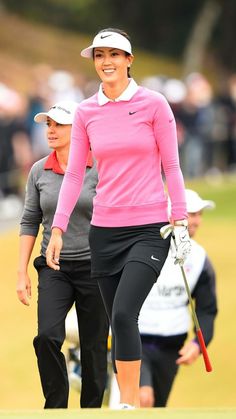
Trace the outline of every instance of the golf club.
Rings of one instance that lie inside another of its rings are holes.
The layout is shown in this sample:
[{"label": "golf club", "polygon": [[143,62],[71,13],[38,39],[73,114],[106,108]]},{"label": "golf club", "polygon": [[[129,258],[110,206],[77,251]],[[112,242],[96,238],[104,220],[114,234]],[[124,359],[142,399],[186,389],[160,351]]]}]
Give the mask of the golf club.
[{"label": "golf club", "polygon": [[[186,290],[191,308],[192,312],[193,320],[196,330],[196,333],[203,357],[205,365],[205,368],[207,372],[211,372],[212,368],[211,364],[207,351],[203,335],[200,326],[196,313],[193,300],[192,298],[190,289],[188,283],[185,271],[181,263],[178,263],[180,267],[184,281]],[[163,226],[160,231],[160,233],[163,239],[166,239],[169,235],[173,233],[173,229],[174,227],[170,224]],[[172,236],[173,239],[176,247],[176,244],[174,236]]]}]

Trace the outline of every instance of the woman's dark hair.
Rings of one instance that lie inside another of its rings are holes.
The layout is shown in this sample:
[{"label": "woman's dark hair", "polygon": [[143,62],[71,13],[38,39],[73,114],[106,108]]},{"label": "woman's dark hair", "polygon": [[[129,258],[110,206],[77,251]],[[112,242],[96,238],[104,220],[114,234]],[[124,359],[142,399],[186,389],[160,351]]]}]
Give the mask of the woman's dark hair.
[{"label": "woman's dark hair", "polygon": [[[120,29],[114,28],[106,28],[101,30],[97,33],[100,34],[98,33],[109,32],[114,32],[119,34],[123,36],[131,42],[131,40],[128,34],[124,31]],[[130,55],[128,52],[127,55]]]},{"label": "woman's dark hair", "polygon": [[[114,32],[119,34],[123,36],[131,42],[129,35],[124,31],[120,29],[116,28],[106,28],[101,30],[97,33],[99,34],[105,32]],[[131,78],[130,72],[130,68],[127,68],[127,72],[128,78]],[[124,51],[126,56],[130,56],[131,54],[125,51]],[[93,54],[94,56],[94,51]]]}]

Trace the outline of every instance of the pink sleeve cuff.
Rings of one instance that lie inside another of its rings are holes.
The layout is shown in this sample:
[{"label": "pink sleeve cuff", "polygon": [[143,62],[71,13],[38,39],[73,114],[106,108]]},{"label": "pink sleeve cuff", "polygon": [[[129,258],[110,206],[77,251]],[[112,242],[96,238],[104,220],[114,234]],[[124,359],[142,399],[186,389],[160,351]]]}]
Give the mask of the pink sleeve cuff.
[{"label": "pink sleeve cuff", "polygon": [[69,220],[69,217],[63,214],[60,214],[56,213],[53,219],[53,222],[51,228],[56,227],[61,229],[64,233],[66,232]]}]

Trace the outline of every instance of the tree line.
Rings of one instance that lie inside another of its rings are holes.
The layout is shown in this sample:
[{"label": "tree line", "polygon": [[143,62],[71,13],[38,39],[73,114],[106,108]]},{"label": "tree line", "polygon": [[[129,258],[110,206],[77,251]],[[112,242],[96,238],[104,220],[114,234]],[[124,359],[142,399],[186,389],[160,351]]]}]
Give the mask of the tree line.
[{"label": "tree line", "polygon": [[236,0],[167,0],[163,1],[153,0],[34,0],[0,0],[0,5],[9,11],[15,13],[33,21],[42,22],[76,32],[93,34],[105,27],[116,27],[126,30],[130,35],[135,46],[157,54],[167,55],[179,59],[185,59],[188,64],[195,60],[194,65],[201,67],[206,53],[212,55],[220,67],[225,68],[230,72],[236,71],[236,54],[232,53],[236,36]]}]

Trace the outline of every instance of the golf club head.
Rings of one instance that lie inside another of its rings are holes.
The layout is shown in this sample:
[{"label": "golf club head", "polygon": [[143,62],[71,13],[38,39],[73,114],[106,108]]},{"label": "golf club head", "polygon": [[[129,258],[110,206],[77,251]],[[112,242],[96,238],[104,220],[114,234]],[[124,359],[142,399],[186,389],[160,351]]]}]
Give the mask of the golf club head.
[{"label": "golf club head", "polygon": [[165,226],[161,227],[160,232],[162,238],[165,239],[172,233],[173,229],[173,225],[169,224],[166,224],[168,225],[163,225]]}]

